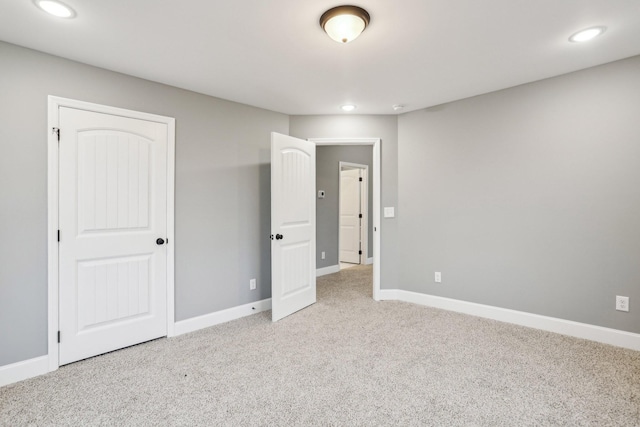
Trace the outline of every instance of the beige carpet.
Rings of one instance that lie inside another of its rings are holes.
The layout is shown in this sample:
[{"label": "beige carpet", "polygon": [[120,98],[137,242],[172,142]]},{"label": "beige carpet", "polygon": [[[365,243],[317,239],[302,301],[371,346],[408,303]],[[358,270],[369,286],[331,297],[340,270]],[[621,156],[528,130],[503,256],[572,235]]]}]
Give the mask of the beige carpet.
[{"label": "beige carpet", "polygon": [[0,426],[41,425],[227,425],[231,426],[372,425],[492,426],[640,426],[640,353],[531,329],[400,302],[374,302],[371,298],[371,266],[358,266],[318,279],[318,303],[273,325],[269,311],[176,338],[161,339],[63,367],[59,371],[0,389]]}]

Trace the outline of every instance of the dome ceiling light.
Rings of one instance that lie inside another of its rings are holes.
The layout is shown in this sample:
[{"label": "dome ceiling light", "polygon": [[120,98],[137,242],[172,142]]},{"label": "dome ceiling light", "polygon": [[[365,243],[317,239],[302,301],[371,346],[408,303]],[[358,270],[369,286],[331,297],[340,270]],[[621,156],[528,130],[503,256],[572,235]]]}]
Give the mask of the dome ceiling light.
[{"label": "dome ceiling light", "polygon": [[354,40],[363,32],[370,22],[370,16],[368,12],[360,7],[349,5],[345,5],[335,7],[326,11],[320,18],[320,25],[327,34],[335,41],[344,44]]}]

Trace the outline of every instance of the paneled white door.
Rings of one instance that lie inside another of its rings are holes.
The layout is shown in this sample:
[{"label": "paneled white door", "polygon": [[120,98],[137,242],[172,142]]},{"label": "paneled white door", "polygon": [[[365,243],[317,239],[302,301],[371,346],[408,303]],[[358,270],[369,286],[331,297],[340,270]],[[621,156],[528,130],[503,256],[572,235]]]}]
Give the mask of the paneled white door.
[{"label": "paneled white door", "polygon": [[360,264],[361,224],[360,216],[361,212],[360,175],[361,169],[340,170],[339,227],[339,261],[342,262]]},{"label": "paneled white door", "polygon": [[271,134],[271,197],[272,281],[272,320],[276,321],[316,302],[315,221],[315,143],[276,133]]},{"label": "paneled white door", "polygon": [[59,147],[59,325],[61,336],[59,347],[59,364],[64,364],[167,335],[167,251],[167,124],[70,108],[61,107],[59,113],[60,140]]}]

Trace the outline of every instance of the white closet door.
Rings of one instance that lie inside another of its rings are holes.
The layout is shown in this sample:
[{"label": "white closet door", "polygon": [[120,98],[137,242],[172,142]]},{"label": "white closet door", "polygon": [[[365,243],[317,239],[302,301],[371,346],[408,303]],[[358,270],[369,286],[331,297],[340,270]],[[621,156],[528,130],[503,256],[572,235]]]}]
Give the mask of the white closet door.
[{"label": "white closet door", "polygon": [[59,321],[61,336],[58,359],[61,365],[167,335],[167,279],[166,275],[167,191],[167,124],[70,108],[61,107],[59,116],[60,138],[59,213],[60,242],[59,247]]},{"label": "white closet door", "polygon": [[339,224],[340,228],[339,239],[339,261],[344,262],[358,264],[360,263],[360,246],[361,238],[360,234],[361,228],[360,212],[361,214],[360,173],[361,169],[340,170],[340,189],[339,212]]}]

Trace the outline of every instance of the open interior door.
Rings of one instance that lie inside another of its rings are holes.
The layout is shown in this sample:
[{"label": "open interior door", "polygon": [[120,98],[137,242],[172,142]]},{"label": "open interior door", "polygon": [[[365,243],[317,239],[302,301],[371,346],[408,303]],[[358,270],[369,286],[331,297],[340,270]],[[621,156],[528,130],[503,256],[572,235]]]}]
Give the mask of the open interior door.
[{"label": "open interior door", "polygon": [[355,264],[360,264],[361,238],[361,214],[360,173],[361,169],[340,170],[339,220],[339,262],[343,262]]},{"label": "open interior door", "polygon": [[315,143],[276,133],[271,134],[271,204],[272,316],[272,320],[277,321],[316,302],[316,288],[315,235],[316,231],[315,216]]}]

